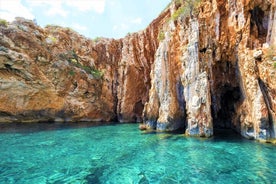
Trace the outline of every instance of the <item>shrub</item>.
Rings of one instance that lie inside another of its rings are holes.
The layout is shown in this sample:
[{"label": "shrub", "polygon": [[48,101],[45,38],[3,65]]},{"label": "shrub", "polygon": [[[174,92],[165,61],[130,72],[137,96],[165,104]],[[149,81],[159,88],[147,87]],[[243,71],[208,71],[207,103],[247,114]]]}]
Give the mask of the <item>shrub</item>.
[{"label": "shrub", "polygon": [[58,40],[56,39],[58,38],[53,37],[55,36],[49,35],[46,39],[46,43],[51,44],[56,44]]},{"label": "shrub", "polygon": [[69,73],[70,76],[74,76],[75,74],[76,73],[72,70],[70,70]]},{"label": "shrub", "polygon": [[158,34],[158,39],[159,41],[163,41],[165,38],[165,34],[161,29]]},{"label": "shrub", "polygon": [[57,38],[56,38],[52,36],[50,38],[53,43],[56,43],[57,42]]},{"label": "shrub", "polygon": [[273,66],[276,70],[276,62],[275,63],[274,61]]},{"label": "shrub", "polygon": [[8,27],[6,26],[8,26],[8,22],[6,20],[2,19],[0,19],[0,26]]},{"label": "shrub", "polygon": [[171,20],[173,20],[174,21],[178,19],[178,17],[182,16],[180,15],[184,16],[187,16],[188,14],[188,7],[187,6],[183,6],[176,10],[173,14],[172,13]]},{"label": "shrub", "polygon": [[[88,74],[91,74],[94,78],[98,79],[102,78],[103,74],[103,72],[94,68],[94,67],[89,66],[85,66],[80,63],[78,59],[79,59],[79,57],[74,50],[72,50],[65,53],[60,54],[60,58],[64,60],[67,60],[70,64],[83,70]],[[75,73],[72,69],[70,72],[69,70],[69,75],[73,76]]]},{"label": "shrub", "polygon": [[174,21],[178,19],[178,17],[183,16],[185,17],[189,15],[190,16],[192,17],[196,9],[199,7],[201,0],[187,0],[183,2],[183,4],[180,2],[182,1],[176,0],[176,5],[183,5],[179,8],[172,14],[171,19],[172,20]]},{"label": "shrub", "polygon": [[82,66],[81,64],[81,68],[87,72],[85,73],[91,73],[92,70],[93,69],[88,66]]},{"label": "shrub", "polygon": [[97,37],[92,40],[97,43],[98,42],[100,41],[100,37]]},{"label": "shrub", "polygon": [[94,78],[99,79],[103,76],[103,72],[101,72],[101,71],[91,67],[87,66],[81,66],[81,68],[85,71],[87,72],[85,73],[91,74]]},{"label": "shrub", "polygon": [[92,71],[91,69],[91,74],[97,79],[98,79],[102,78],[103,74],[104,73],[99,70],[95,69],[93,69]]},{"label": "shrub", "polygon": [[70,61],[70,62],[75,63],[77,63],[77,60],[75,58],[71,58]]},{"label": "shrub", "polygon": [[175,0],[175,5],[178,6],[182,4],[182,0]]}]

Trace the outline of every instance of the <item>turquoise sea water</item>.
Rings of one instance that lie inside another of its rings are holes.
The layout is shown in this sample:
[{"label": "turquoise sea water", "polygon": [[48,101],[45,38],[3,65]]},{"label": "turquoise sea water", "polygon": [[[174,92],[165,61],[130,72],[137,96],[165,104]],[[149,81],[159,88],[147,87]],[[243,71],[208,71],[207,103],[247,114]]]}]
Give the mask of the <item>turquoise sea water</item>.
[{"label": "turquoise sea water", "polygon": [[136,183],[142,184],[153,183],[171,184],[176,183],[223,183],[227,184],[236,183],[276,183],[276,145],[263,144],[240,138],[237,134],[231,135],[223,131],[219,136],[209,139],[202,139],[186,137],[180,134],[176,135],[161,133],[143,133],[138,130],[138,125],[133,124],[98,126],[91,126],[87,124],[80,125],[48,124],[37,124],[33,125],[0,125],[0,183],[34,184],[51,183],[89,183],[93,184],[102,183],[127,184]]}]

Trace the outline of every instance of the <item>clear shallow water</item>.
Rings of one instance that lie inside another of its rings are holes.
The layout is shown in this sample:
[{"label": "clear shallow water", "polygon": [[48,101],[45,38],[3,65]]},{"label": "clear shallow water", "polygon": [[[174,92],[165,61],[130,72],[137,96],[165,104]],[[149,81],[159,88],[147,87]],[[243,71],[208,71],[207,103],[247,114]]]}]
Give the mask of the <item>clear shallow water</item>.
[{"label": "clear shallow water", "polygon": [[226,134],[210,139],[187,138],[182,135],[158,134],[146,134],[139,131],[137,124],[113,125],[92,127],[86,124],[74,126],[43,124],[35,125],[24,125],[8,126],[0,125],[0,183],[28,183],[32,184],[47,183],[113,183],[120,184],[137,183],[141,184],[154,183],[170,184],[175,183],[223,183],[227,184],[234,183],[276,183],[276,145],[263,144],[243,139],[234,135],[221,136]]}]

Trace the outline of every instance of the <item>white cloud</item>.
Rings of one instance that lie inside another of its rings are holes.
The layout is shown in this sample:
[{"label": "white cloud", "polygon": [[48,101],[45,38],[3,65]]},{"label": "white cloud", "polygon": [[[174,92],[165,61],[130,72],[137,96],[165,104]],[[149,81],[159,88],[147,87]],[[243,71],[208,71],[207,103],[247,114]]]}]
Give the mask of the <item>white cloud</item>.
[{"label": "white cloud", "polygon": [[[26,3],[31,6],[37,6],[48,5],[52,5],[53,6],[56,2],[55,1],[47,0],[26,0]],[[61,1],[57,1],[58,3]]]},{"label": "white cloud", "polygon": [[0,0],[0,17],[7,20],[8,21],[13,21],[15,17],[23,17],[27,19],[34,19],[34,16],[28,8],[23,5],[22,6],[21,0],[8,0],[10,1],[4,0]]},{"label": "white cloud", "polygon": [[22,0],[0,0],[0,17],[9,21],[13,21],[15,17],[23,17],[27,19],[33,19],[35,18],[31,11],[34,8],[41,8],[41,12],[49,16],[59,16],[66,17],[70,13],[63,7],[66,5],[73,8],[77,11],[85,12],[91,10],[96,12],[97,13],[103,13],[105,8],[106,0],[77,0],[79,1],[73,0],[27,0],[25,1],[27,5],[27,6],[22,5]]},{"label": "white cloud", "polygon": [[122,23],[118,25],[114,25],[113,28],[114,31],[118,31],[119,29],[119,31],[123,30],[127,30],[129,27],[127,24],[123,23]]},{"label": "white cloud", "polygon": [[[40,8],[44,6],[44,7],[42,10],[44,10],[44,13],[49,16],[59,16],[66,17],[68,15],[68,11],[67,11],[62,8],[63,4],[63,1],[55,0],[57,1],[49,0],[35,0],[37,1],[31,0],[26,0],[27,3],[32,7],[40,7]],[[45,5],[46,7],[45,9]]]},{"label": "white cloud", "polygon": [[138,18],[130,19],[120,24],[118,24],[114,25],[112,29],[114,29],[112,30],[118,32],[121,31],[129,31],[130,27],[129,25],[134,24],[141,24],[142,22],[142,18],[138,17],[136,17]]},{"label": "white cloud", "polygon": [[85,26],[81,25],[77,23],[73,23],[72,26],[72,28],[77,30],[80,31],[86,31],[89,29]]},{"label": "white cloud", "polygon": [[92,10],[98,13],[103,13],[105,8],[105,0],[78,0],[80,1],[72,0],[66,0],[65,2],[67,6],[70,6],[76,8],[80,11],[84,11],[83,12],[87,11]]},{"label": "white cloud", "polygon": [[139,18],[132,19],[130,22],[134,24],[141,24],[142,22],[142,18],[138,17]]},{"label": "white cloud", "polygon": [[61,15],[59,16],[66,17],[68,13],[68,12],[62,8],[61,3],[56,3],[58,4],[52,5],[50,9],[46,11],[46,15],[52,16],[56,16]]},{"label": "white cloud", "polygon": [[67,16],[69,12],[64,9],[64,5],[74,8],[75,11],[79,11],[84,12],[92,10],[98,13],[103,13],[105,8],[105,0],[59,0],[35,0],[37,1],[31,0],[26,0],[26,1],[29,5],[33,7],[38,6],[49,6],[47,9],[45,13],[48,15],[53,15],[51,16],[58,15],[65,17]]}]

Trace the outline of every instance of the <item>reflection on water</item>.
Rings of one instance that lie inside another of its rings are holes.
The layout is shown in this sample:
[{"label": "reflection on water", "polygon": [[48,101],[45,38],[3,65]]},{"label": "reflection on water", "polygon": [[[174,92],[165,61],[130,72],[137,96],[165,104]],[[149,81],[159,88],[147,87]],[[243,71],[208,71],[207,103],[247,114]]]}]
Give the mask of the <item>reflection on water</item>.
[{"label": "reflection on water", "polygon": [[113,122],[88,122],[68,123],[61,123],[47,122],[44,122],[40,123],[0,123],[0,133],[27,133],[43,131],[52,131],[66,129],[71,129],[86,128],[98,126],[110,125],[114,125],[117,123]]},{"label": "reflection on water", "polygon": [[152,183],[241,183],[272,183],[276,181],[276,145],[262,144],[244,139],[239,136],[228,131],[219,131],[214,138],[206,139],[186,137],[180,134],[154,133],[143,133],[138,130],[138,125],[133,124],[97,126],[89,123],[81,124],[16,124],[10,125],[0,124],[0,183],[124,183],[137,183],[141,184]]}]

